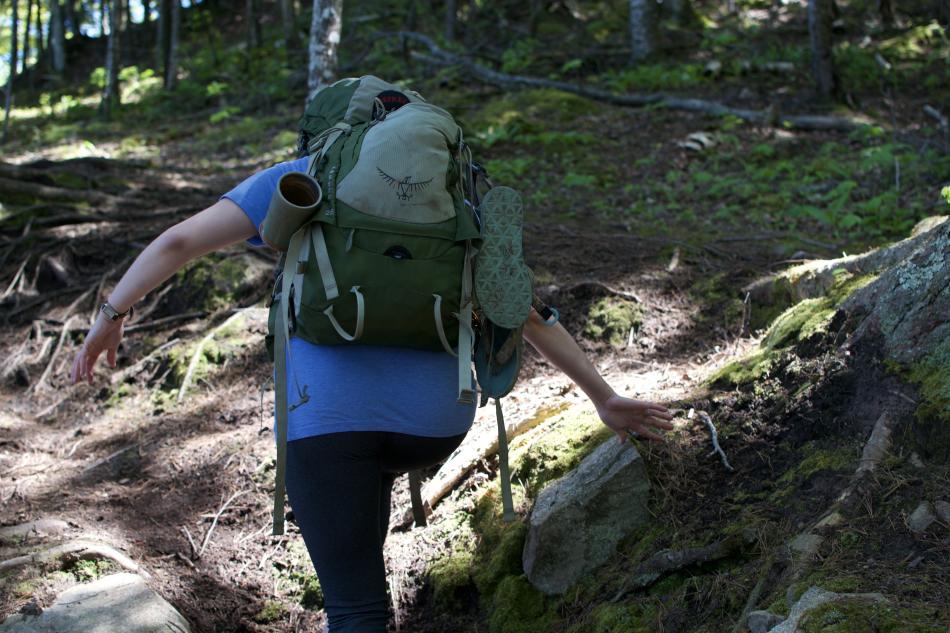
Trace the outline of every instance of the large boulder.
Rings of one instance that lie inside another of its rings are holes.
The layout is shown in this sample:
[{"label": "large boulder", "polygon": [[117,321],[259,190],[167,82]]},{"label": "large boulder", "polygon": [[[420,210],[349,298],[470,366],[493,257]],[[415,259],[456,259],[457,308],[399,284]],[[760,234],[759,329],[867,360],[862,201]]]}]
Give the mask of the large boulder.
[{"label": "large boulder", "polygon": [[141,576],[130,573],[120,573],[103,577],[96,581],[75,586],[60,594],[52,605],[37,615],[25,614],[15,614],[6,619],[0,626],[0,633],[190,633],[190,626],[174,607],[149,588]]},{"label": "large boulder", "polygon": [[650,517],[647,508],[650,485],[642,458],[631,444],[621,444],[611,439],[592,452],[576,469],[545,487],[538,496],[529,519],[529,529],[523,554],[523,568],[530,582],[541,591],[550,594],[562,593],[587,573],[604,563],[613,553],[621,540],[647,523]]}]

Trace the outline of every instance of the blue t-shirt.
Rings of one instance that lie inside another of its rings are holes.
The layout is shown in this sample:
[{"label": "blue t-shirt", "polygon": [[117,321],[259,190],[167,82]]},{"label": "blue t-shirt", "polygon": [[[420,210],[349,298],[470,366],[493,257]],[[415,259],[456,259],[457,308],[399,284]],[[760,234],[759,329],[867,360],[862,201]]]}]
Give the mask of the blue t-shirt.
[{"label": "blue t-shirt", "polygon": [[[462,434],[470,428],[474,418],[475,406],[458,404],[458,360],[446,353],[415,350],[406,348],[363,345],[315,345],[295,337],[291,339],[288,369],[288,402],[292,407],[299,399],[293,380],[294,375],[301,388],[307,386],[310,401],[288,412],[288,440],[343,431],[387,431],[432,437],[445,437]],[[289,171],[306,171],[308,158],[278,164],[252,175],[223,196],[237,203],[257,228],[261,226],[279,177]],[[258,234],[249,240],[250,245],[264,245]]]}]

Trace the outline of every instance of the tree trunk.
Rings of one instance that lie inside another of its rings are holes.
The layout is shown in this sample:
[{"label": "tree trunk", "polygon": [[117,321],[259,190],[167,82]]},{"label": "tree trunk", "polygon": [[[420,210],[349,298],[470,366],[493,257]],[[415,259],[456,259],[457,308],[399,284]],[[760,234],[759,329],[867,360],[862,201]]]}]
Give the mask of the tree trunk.
[{"label": "tree trunk", "polygon": [[100,110],[107,119],[120,104],[119,81],[119,72],[121,65],[120,47],[121,43],[121,24],[122,0],[112,0],[109,12],[109,33],[108,37],[105,67],[106,71],[106,80],[101,102]]},{"label": "tree trunk", "polygon": [[172,3],[171,0],[156,0],[156,6],[158,14],[156,36],[156,68],[162,73],[167,85],[167,77],[171,24]]},{"label": "tree trunk", "polygon": [[893,0],[877,0],[877,5],[879,16],[883,25],[888,26],[892,26],[895,24],[894,5]]},{"label": "tree trunk", "polygon": [[631,62],[635,64],[651,56],[656,51],[656,35],[657,31],[656,4],[654,0],[629,0],[629,27],[631,46]]},{"label": "tree trunk", "polygon": [[256,0],[245,0],[245,19],[247,23],[247,43],[248,49],[254,49],[260,47],[261,43],[261,30],[259,18],[259,9]]},{"label": "tree trunk", "polygon": [[64,21],[63,11],[59,0],[50,0],[50,14],[49,37],[50,41],[49,45],[52,50],[52,68],[55,73],[62,73],[65,69],[66,64],[65,53],[65,44]]},{"label": "tree trunk", "polygon": [[280,0],[279,4],[283,29],[285,45],[289,56],[300,50],[300,44],[296,28],[296,16],[292,0]]},{"label": "tree trunk", "polygon": [[73,0],[65,0],[63,16],[65,22],[69,27],[69,33],[74,38],[79,35],[79,21],[77,18]]},{"label": "tree trunk", "polygon": [[832,0],[809,0],[808,11],[808,19],[812,59],[812,68],[818,94],[823,97],[831,97],[837,90],[833,56],[832,21]]},{"label": "tree trunk", "polygon": [[108,24],[108,16],[110,12],[109,4],[109,0],[100,0],[100,33],[103,37],[109,29]]},{"label": "tree trunk", "polygon": [[165,88],[168,90],[174,90],[177,84],[178,47],[179,43],[181,13],[181,0],[171,0],[170,5],[170,22],[167,61],[165,69]]},{"label": "tree trunk", "polygon": [[10,51],[9,74],[6,88],[5,103],[5,115],[2,136],[0,139],[0,143],[6,143],[9,124],[9,120],[13,97],[13,85],[18,61],[17,57],[18,49],[18,39],[17,35],[18,27],[18,0],[12,0],[11,46]]},{"label": "tree trunk", "polygon": [[22,47],[23,52],[21,61],[22,67],[22,72],[26,72],[30,54],[30,33],[32,26],[33,0],[27,0],[27,6],[25,24]]},{"label": "tree trunk", "polygon": [[308,103],[320,88],[333,80],[336,74],[338,61],[337,52],[342,30],[342,0],[314,0],[310,32],[308,78]]},{"label": "tree trunk", "polygon": [[445,5],[444,30],[444,37],[447,42],[451,42],[455,41],[457,13],[457,5],[456,0],[446,0]]}]

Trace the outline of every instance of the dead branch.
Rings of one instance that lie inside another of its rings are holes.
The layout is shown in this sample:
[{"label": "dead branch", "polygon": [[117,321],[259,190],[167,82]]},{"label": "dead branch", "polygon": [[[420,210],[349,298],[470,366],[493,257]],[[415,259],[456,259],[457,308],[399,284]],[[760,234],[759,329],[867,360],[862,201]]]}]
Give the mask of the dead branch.
[{"label": "dead branch", "polygon": [[206,534],[201,547],[197,554],[197,559],[202,556],[210,541],[211,534],[215,528],[220,517],[234,499],[249,492],[249,489],[232,494],[217,512],[214,517],[211,525]]},{"label": "dead branch", "polygon": [[862,121],[838,117],[803,115],[784,115],[772,110],[759,111],[733,108],[720,103],[697,99],[675,97],[661,93],[645,95],[629,94],[617,94],[606,90],[564,82],[502,73],[490,69],[439,48],[432,39],[419,33],[402,31],[398,33],[399,37],[416,41],[426,46],[432,55],[413,52],[412,57],[437,66],[460,66],[469,72],[470,76],[484,82],[506,88],[522,87],[555,89],[579,95],[594,100],[621,106],[632,107],[652,106],[683,110],[719,116],[730,115],[757,125],[808,130],[829,130],[850,131],[865,125]]},{"label": "dead branch", "polygon": [[558,286],[548,287],[554,292],[563,292],[572,293],[593,288],[606,292],[607,294],[638,303],[642,303],[641,299],[637,294],[630,292],[617,289],[597,280],[583,280],[566,287],[556,287]]},{"label": "dead branch", "polygon": [[148,362],[153,359],[166,349],[180,342],[180,339],[174,338],[160,345],[153,350],[134,364],[120,371],[113,373],[109,381],[114,384],[124,381],[128,377],[134,374],[138,371]]},{"label": "dead branch", "polygon": [[63,346],[65,340],[70,330],[71,324],[77,317],[74,315],[69,317],[63,326],[57,343],[45,369],[36,383],[30,388],[30,392],[36,393],[43,387],[51,372],[55,362]]},{"label": "dead branch", "polygon": [[710,432],[713,449],[710,454],[718,454],[723,465],[728,471],[733,472],[735,470],[730,464],[718,441],[718,434],[716,428],[707,412],[703,411],[697,411],[690,409],[687,415],[687,419],[693,419],[697,414],[704,423]]},{"label": "dead branch", "polygon": [[182,533],[186,536],[191,548],[191,555],[190,560],[195,560],[198,556],[198,548],[190,532],[186,526],[182,526],[181,529]]},{"label": "dead branch", "polygon": [[188,388],[190,387],[194,373],[198,365],[205,346],[222,330],[232,323],[246,311],[244,310],[238,310],[219,325],[214,328],[203,338],[198,343],[193,353],[184,377],[181,384],[176,401],[178,405],[183,402]]},{"label": "dead branch", "polygon": [[207,316],[208,312],[192,312],[165,317],[142,323],[134,323],[124,328],[124,332],[129,333],[139,331],[150,330],[160,328],[173,323],[201,318]]},{"label": "dead branch", "polygon": [[734,535],[705,547],[679,550],[661,550],[639,565],[625,581],[622,587],[610,601],[617,602],[632,592],[644,589],[650,586],[666,574],[691,566],[717,561],[733,555],[754,541],[751,534]]},{"label": "dead branch", "polygon": [[109,559],[123,568],[148,578],[150,574],[139,565],[123,554],[107,544],[78,539],[73,541],[47,549],[0,562],[0,573],[29,564],[44,564],[55,559],[69,556],[73,556],[80,560]]},{"label": "dead branch", "polygon": [[140,446],[138,443],[128,445],[104,457],[85,467],[81,472],[83,474],[87,473],[97,468],[102,465],[107,463],[131,450]]}]

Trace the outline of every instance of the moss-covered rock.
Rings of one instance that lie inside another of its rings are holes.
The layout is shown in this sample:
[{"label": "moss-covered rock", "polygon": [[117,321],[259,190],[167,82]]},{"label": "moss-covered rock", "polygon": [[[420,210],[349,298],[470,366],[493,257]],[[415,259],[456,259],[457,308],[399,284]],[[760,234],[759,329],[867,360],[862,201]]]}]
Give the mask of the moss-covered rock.
[{"label": "moss-covered rock", "polygon": [[605,297],[593,304],[588,312],[584,335],[591,339],[606,342],[616,348],[622,347],[626,344],[630,331],[642,323],[642,314],[638,305],[630,301],[609,297]]},{"label": "moss-covered rock", "polygon": [[489,633],[546,633],[557,615],[548,609],[545,597],[529,583],[525,576],[508,576],[501,581],[493,595],[488,623]]},{"label": "moss-covered rock", "polygon": [[474,553],[468,550],[455,552],[451,555],[436,562],[429,571],[429,579],[433,592],[433,600],[437,608],[448,611],[459,610],[464,604],[464,596],[474,588],[474,580],[472,576]]}]

